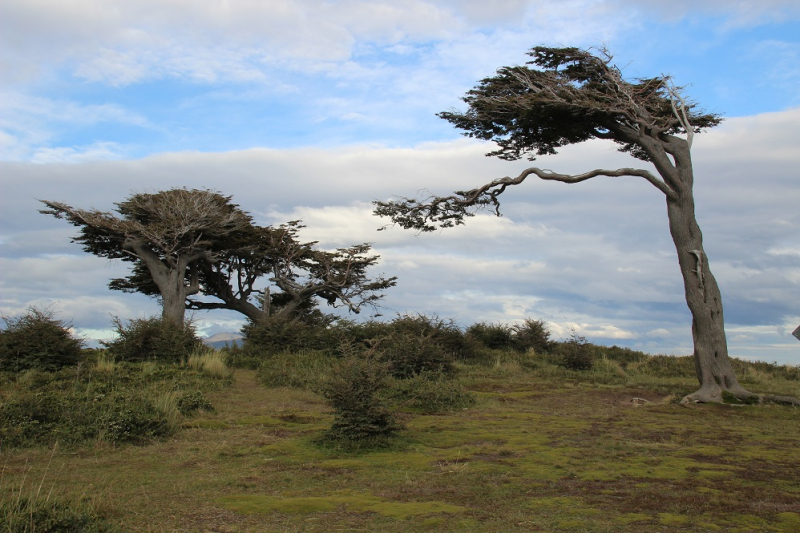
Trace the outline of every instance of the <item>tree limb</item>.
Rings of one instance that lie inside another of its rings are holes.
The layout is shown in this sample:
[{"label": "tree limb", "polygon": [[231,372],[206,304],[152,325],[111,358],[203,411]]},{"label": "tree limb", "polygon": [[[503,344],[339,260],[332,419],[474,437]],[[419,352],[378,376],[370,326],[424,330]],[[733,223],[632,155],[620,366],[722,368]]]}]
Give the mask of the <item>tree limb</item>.
[{"label": "tree limb", "polygon": [[570,184],[582,182],[600,176],[616,177],[627,176],[642,177],[671,199],[677,198],[677,194],[669,185],[647,170],[628,168],[614,170],[596,169],[585,173],[573,175],[556,173],[549,170],[532,167],[525,170],[516,177],[506,177],[495,180],[480,187],[467,191],[457,191],[452,195],[444,197],[430,197],[423,203],[413,199],[403,198],[398,201],[383,202],[379,201],[372,202],[377,206],[373,213],[379,216],[390,217],[394,224],[398,224],[405,229],[416,229],[422,232],[435,231],[439,227],[444,228],[464,224],[464,217],[475,216],[468,208],[492,206],[496,215],[500,216],[500,206],[499,197],[507,187],[520,184],[532,175],[548,181],[557,181]]}]

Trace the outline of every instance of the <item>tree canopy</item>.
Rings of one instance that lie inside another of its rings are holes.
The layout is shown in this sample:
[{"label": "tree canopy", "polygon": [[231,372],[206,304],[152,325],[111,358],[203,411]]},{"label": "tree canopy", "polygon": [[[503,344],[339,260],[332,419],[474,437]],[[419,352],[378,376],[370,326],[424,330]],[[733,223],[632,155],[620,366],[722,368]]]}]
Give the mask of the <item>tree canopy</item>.
[{"label": "tree canopy", "polygon": [[365,306],[374,306],[382,296],[380,292],[396,284],[396,277],[369,279],[367,269],[377,263],[379,256],[369,254],[371,245],[363,244],[331,251],[318,250],[315,242],[300,242],[298,232],[303,226],[297,220],[277,227],[256,225],[250,216],[233,203],[231,197],[209,190],[172,189],[167,191],[135,194],[123,202],[117,203],[116,214],[102,211],[77,209],[60,202],[42,201],[48,207],[40,212],[65,219],[81,229],[73,241],[82,245],[85,251],[101,257],[133,262],[133,268],[127,277],[110,280],[109,288],[158,297],[162,301],[164,318],[182,324],[186,309],[231,309],[257,321],[273,315],[289,319],[320,297],[333,306],[344,306],[356,314]]},{"label": "tree canopy", "polygon": [[102,257],[138,263],[141,267],[136,271],[140,276],[146,272],[150,281],[157,289],[163,305],[163,318],[182,324],[185,313],[185,298],[200,291],[198,265],[200,261],[216,261],[226,242],[252,226],[252,219],[227,197],[215,192],[206,190],[171,189],[154,193],[138,193],[115,205],[117,214],[94,209],[90,210],[79,209],[60,202],[43,200],[47,208],[40,211],[68,221],[81,229],[73,241],[83,246],[84,251]]}]

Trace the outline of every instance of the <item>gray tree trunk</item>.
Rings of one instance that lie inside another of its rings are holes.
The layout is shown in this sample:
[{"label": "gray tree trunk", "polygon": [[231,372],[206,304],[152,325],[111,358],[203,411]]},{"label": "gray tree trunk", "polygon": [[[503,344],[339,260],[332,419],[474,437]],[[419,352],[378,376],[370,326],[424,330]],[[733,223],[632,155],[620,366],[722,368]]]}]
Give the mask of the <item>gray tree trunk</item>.
[{"label": "gray tree trunk", "polygon": [[673,198],[667,197],[667,209],[670,231],[677,253],[684,284],[685,298],[692,316],[692,330],[695,368],[700,388],[682,399],[684,403],[692,401],[707,402],[722,402],[724,390],[742,400],[753,395],[738,383],[729,358],[725,332],[722,301],[719,288],[710,268],[703,246],[702,234],[696,219],[693,186],[693,170],[689,144],[680,139],[677,147],[673,145],[674,166],[671,172],[661,172],[676,194]]},{"label": "gray tree trunk", "polygon": [[187,290],[184,279],[185,274],[176,270],[161,272],[160,275],[164,282],[159,282],[156,275],[151,268],[151,273],[153,273],[153,278],[158,286],[161,293],[162,307],[162,319],[181,326],[184,325]]},{"label": "gray tree trunk", "polygon": [[162,303],[162,319],[172,322],[177,325],[183,326],[185,317],[186,297],[199,292],[199,281],[197,272],[193,272],[191,285],[186,285],[185,281],[186,271],[192,261],[199,258],[180,256],[165,263],[159,256],[142,243],[133,242],[128,245],[149,270],[153,280],[158,287]]},{"label": "gray tree trunk", "polygon": [[747,398],[752,394],[740,386],[733,371],[728,354],[721,297],[717,283],[708,265],[708,260],[703,248],[702,234],[696,220],[693,196],[682,195],[676,200],[667,199],[667,207],[670,231],[677,251],[679,263],[684,283],[685,297],[692,316],[692,331],[694,346],[694,360],[700,387],[697,391],[685,397],[683,401],[722,402],[722,392],[727,391],[739,398]]}]

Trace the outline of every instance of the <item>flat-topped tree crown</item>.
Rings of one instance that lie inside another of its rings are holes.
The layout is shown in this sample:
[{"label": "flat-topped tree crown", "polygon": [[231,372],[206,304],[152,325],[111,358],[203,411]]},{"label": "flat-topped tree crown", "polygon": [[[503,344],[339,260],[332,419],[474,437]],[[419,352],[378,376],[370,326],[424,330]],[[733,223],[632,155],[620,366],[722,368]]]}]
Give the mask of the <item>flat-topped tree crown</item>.
[{"label": "flat-topped tree crown", "polygon": [[527,155],[531,161],[537,156],[556,154],[558,148],[596,138],[613,140],[623,146],[619,149],[648,162],[652,156],[636,140],[641,133],[653,136],[694,133],[721,123],[718,115],[703,112],[684,100],[678,117],[675,99],[676,91],[668,75],[630,81],[624,79],[619,68],[611,64],[612,56],[603,49],[596,55],[578,48],[555,48],[539,46],[527,52],[534,59],[525,65],[499,68],[495,76],[484,79],[462,99],[470,106],[466,112],[448,111],[437,115],[464,131],[467,136],[495,142],[500,148],[487,154],[513,161]]}]

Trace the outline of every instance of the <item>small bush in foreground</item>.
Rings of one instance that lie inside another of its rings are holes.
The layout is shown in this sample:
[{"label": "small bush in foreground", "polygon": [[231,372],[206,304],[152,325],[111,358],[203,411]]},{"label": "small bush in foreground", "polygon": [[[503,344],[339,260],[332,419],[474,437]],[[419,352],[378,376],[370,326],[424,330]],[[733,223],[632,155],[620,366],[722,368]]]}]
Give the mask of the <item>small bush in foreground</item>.
[{"label": "small bush in foreground", "polygon": [[335,419],[328,433],[329,439],[344,441],[365,441],[385,438],[402,428],[379,394],[385,387],[387,372],[387,365],[372,358],[347,357],[332,369],[330,380],[324,385],[323,393],[330,402],[335,412]]},{"label": "small bush in foreground", "polygon": [[115,330],[118,335],[118,339],[104,344],[112,355],[117,361],[135,362],[149,360],[157,360],[163,362],[179,362],[185,359],[193,352],[202,346],[202,341],[197,337],[194,327],[188,322],[182,325],[156,317],[130,320],[125,326],[120,319],[115,317],[113,321]]},{"label": "small bush in foreground", "polygon": [[2,317],[6,323],[6,328],[0,331],[0,371],[17,372],[30,369],[53,371],[70,366],[76,366],[80,358],[84,340],[73,338],[69,330],[70,326],[62,321],[55,318],[52,310],[41,310],[31,306],[25,315],[17,318]]}]

